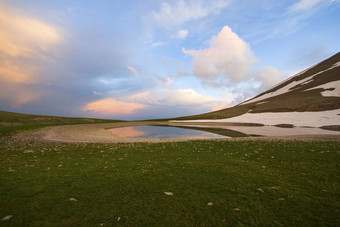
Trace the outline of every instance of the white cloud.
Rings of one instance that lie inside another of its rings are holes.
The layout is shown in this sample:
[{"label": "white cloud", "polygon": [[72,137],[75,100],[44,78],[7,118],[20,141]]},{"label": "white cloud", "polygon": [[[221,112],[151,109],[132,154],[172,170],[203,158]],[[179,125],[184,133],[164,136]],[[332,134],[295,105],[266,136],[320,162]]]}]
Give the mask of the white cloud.
[{"label": "white cloud", "polygon": [[191,89],[180,89],[176,90],[169,96],[165,98],[167,102],[177,104],[199,104],[215,101],[212,97],[200,95],[195,91]]},{"label": "white cloud", "polygon": [[160,74],[154,73],[153,75],[160,81],[162,85],[167,86],[168,86],[172,85],[174,81],[172,77],[165,77],[158,75]]},{"label": "white cloud", "polygon": [[213,13],[219,13],[221,9],[225,8],[229,4],[229,0],[212,0],[208,1],[198,0],[177,0],[175,4],[170,4],[166,2],[163,2],[159,11],[153,11],[153,20],[160,26],[168,28],[170,26],[177,26],[182,24],[188,21],[199,19],[207,16]]},{"label": "white cloud", "polygon": [[153,48],[155,47],[167,45],[166,44],[165,42],[153,42],[148,45]]},{"label": "white cloud", "polygon": [[260,88],[262,91],[270,88],[276,85],[281,82],[284,78],[285,76],[274,67],[270,66],[264,66],[259,70],[255,72],[254,77],[257,80],[261,82],[261,84]]},{"label": "white cloud", "polygon": [[178,39],[185,39],[186,38],[188,34],[188,30],[182,29],[183,30],[179,30],[176,35],[175,37]]},{"label": "white cloud", "polygon": [[325,4],[340,3],[340,1],[338,0],[299,0],[299,1],[291,6],[288,11],[291,12],[297,12],[306,11],[322,5]]},{"label": "white cloud", "polygon": [[135,74],[136,77],[138,74],[137,70],[134,68],[130,66],[127,66],[127,70],[128,69]]},{"label": "white cloud", "polygon": [[123,100],[125,101],[138,103],[154,105],[181,105],[185,104],[190,105],[200,105],[214,102],[217,100],[211,97],[202,95],[191,89],[157,89],[143,92],[142,92],[126,98]]},{"label": "white cloud", "polygon": [[315,6],[321,2],[323,0],[300,0],[300,1],[296,3],[290,7],[290,11],[300,11],[307,10]]},{"label": "white cloud", "polygon": [[221,96],[218,98],[203,95],[192,89],[161,89],[156,89],[142,92],[136,94],[132,96],[126,97],[120,99],[125,102],[135,103],[139,103],[149,108],[152,106],[164,106],[161,108],[173,107],[176,109],[183,107],[187,109],[193,110],[194,109],[198,111],[197,113],[201,112],[214,111],[229,107],[235,100],[238,95],[233,93],[229,93],[228,95]]},{"label": "white cloud", "polygon": [[[249,45],[243,40],[226,25],[217,35],[212,37],[209,43],[209,47],[201,50],[189,50],[183,49],[183,53],[193,56],[192,65],[192,69],[193,75],[200,79],[203,84],[215,87],[224,87],[230,90],[233,94],[233,96],[228,103],[233,103],[242,101],[276,85],[286,77],[273,66],[265,66],[256,70],[251,67],[257,60],[253,54]],[[217,107],[222,104],[221,102],[214,105]],[[181,72],[181,67],[177,71]]]},{"label": "white cloud", "polygon": [[208,48],[201,50],[190,50],[182,49],[183,53],[193,56],[192,66],[193,74],[204,82],[213,82],[216,78],[221,78],[229,80],[233,82],[238,82],[245,79],[251,65],[256,62],[256,60],[251,51],[250,46],[227,26],[225,26],[216,37],[214,35],[210,41],[210,45]]}]

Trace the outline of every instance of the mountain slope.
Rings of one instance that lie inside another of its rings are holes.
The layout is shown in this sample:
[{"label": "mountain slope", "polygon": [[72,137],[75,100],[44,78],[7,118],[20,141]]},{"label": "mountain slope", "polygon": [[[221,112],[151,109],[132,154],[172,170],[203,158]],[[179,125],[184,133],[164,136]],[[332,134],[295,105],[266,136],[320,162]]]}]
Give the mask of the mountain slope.
[{"label": "mountain slope", "polygon": [[53,116],[37,115],[25,114],[3,111],[0,110],[0,137],[9,135],[19,131],[44,127],[49,126],[63,125],[84,124],[105,123],[122,122],[117,120],[110,120],[87,118],[82,118],[60,117]]},{"label": "mountain slope", "polygon": [[[202,120],[225,119],[240,116],[249,113],[248,116],[255,116],[249,114],[262,113],[282,113],[281,117],[288,116],[288,113],[297,112],[302,112],[306,113],[315,112],[327,112],[340,109],[340,52],[335,55],[306,70],[301,72],[286,80],[269,90],[264,92],[253,98],[233,107],[199,115],[178,118],[174,120]],[[244,123],[247,119],[234,119],[243,121]],[[335,122],[333,123],[340,124]]]}]

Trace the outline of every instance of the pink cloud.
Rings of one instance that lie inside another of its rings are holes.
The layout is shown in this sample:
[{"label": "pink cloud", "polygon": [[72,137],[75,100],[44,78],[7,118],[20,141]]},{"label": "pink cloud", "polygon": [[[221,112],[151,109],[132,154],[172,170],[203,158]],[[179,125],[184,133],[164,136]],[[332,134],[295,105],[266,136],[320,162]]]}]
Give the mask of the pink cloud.
[{"label": "pink cloud", "polygon": [[136,103],[132,103],[119,101],[113,98],[104,98],[106,99],[101,99],[87,104],[81,109],[84,111],[90,111],[96,113],[98,113],[104,115],[119,115],[123,114],[125,115],[129,115],[135,112],[135,111],[144,107],[144,105]]},{"label": "pink cloud", "polygon": [[130,66],[127,66],[127,70],[128,69],[135,74],[136,77],[138,74],[137,70],[134,68]]}]

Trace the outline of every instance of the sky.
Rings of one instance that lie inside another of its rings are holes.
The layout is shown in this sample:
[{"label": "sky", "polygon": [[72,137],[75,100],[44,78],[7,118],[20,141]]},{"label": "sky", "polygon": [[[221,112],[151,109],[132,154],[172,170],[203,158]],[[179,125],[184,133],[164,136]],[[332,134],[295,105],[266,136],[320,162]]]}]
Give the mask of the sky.
[{"label": "sky", "polygon": [[0,0],[0,110],[24,113],[76,117],[87,117],[111,119],[136,120],[177,117],[203,113],[230,107],[254,96],[272,87],[283,80],[333,55],[340,51],[340,0],[334,0],[184,0],[106,0],[99,1],[81,0]]}]

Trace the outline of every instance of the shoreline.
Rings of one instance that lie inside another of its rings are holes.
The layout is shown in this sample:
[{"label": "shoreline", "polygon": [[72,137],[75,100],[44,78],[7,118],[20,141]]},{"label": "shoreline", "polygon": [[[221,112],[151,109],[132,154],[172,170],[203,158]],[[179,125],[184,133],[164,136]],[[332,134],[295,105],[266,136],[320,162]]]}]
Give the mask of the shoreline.
[{"label": "shoreline", "polygon": [[[255,140],[276,141],[280,140],[291,141],[340,141],[340,134],[328,133],[330,134],[308,134],[276,136],[246,137],[222,138],[204,138],[200,137],[178,138],[157,139],[155,138],[125,138],[116,136],[107,130],[111,128],[141,126],[145,125],[156,126],[166,125],[173,126],[188,125],[187,122],[179,125],[178,122],[149,122],[130,122],[110,123],[92,124],[68,125],[48,127],[36,130],[21,132],[11,137],[23,141],[35,142],[74,143],[137,143],[141,142],[150,143],[177,142],[201,140],[228,141],[248,141]],[[234,126],[238,123],[228,124],[218,125],[221,126]],[[211,124],[206,124],[206,126],[214,126]],[[257,127],[253,125],[252,127]]]}]

